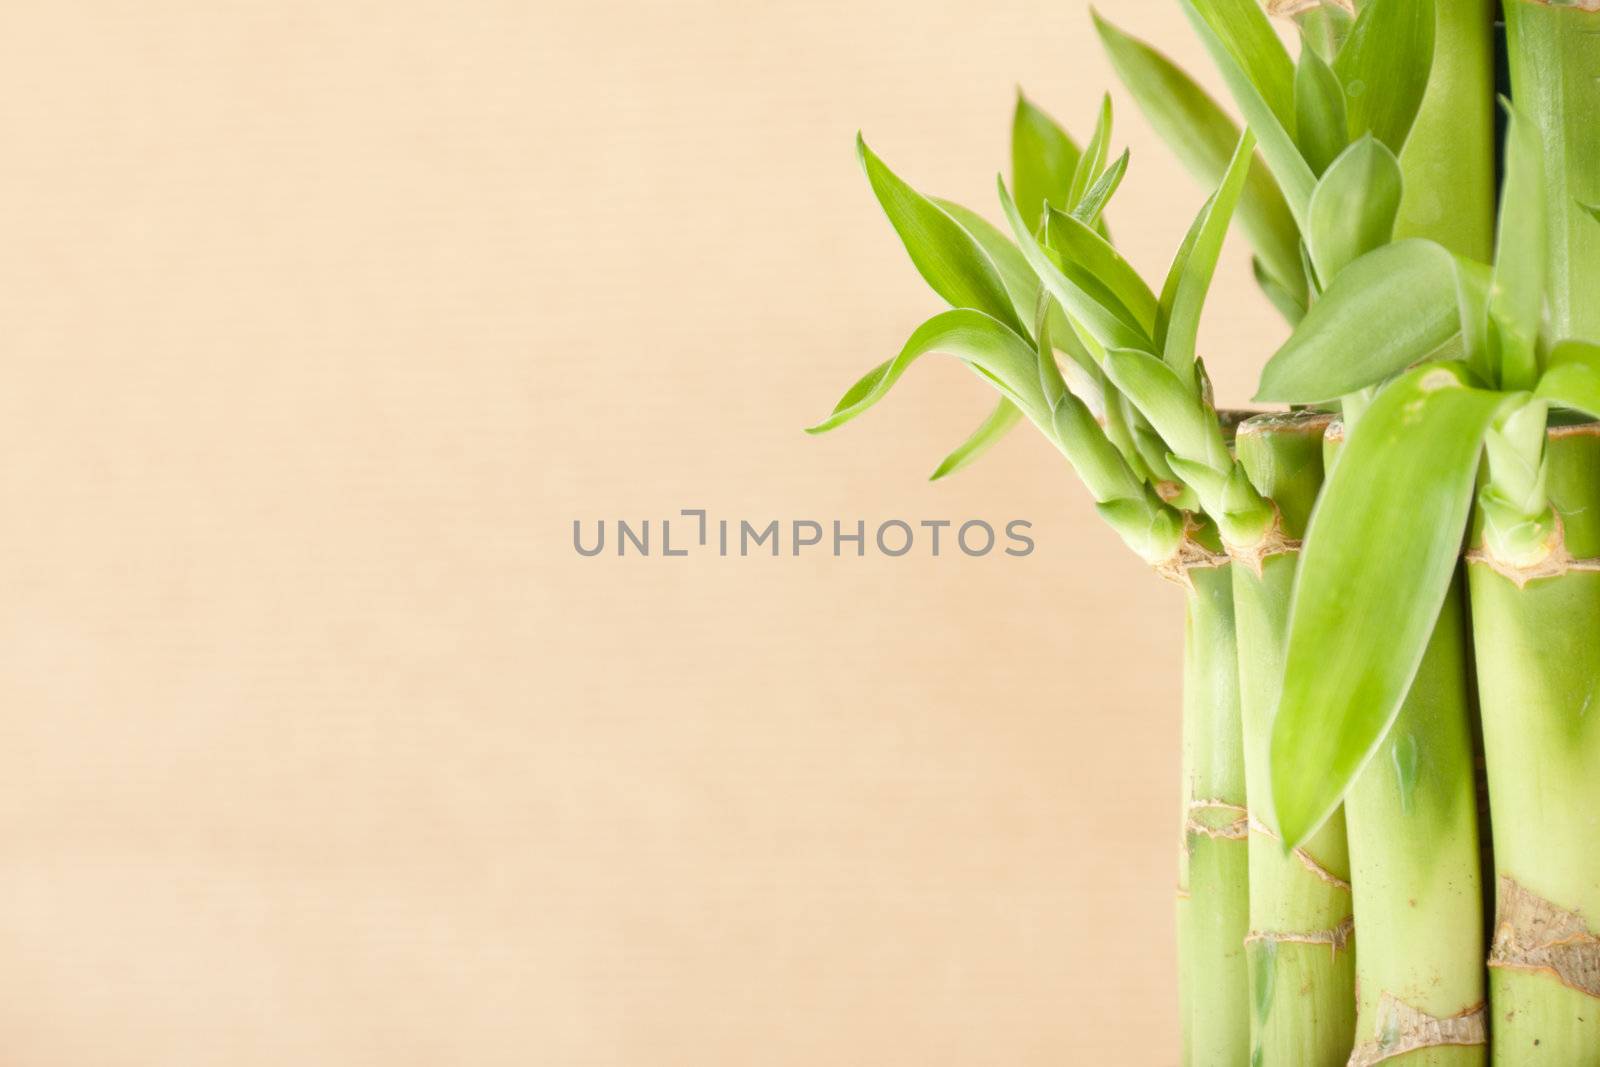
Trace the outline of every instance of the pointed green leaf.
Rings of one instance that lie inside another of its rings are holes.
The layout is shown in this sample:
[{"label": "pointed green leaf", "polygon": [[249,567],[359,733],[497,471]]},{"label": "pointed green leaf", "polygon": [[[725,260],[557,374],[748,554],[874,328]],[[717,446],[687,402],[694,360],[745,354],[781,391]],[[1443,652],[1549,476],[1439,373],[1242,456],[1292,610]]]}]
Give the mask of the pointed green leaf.
[{"label": "pointed green leaf", "polygon": [[1254,137],[1247,130],[1239,142],[1219,188],[1204,205],[1169,272],[1160,303],[1161,314],[1156,331],[1164,362],[1176,369],[1187,369],[1195,359],[1197,336],[1203,307],[1218,262],[1229,223],[1242,191],[1254,150]]},{"label": "pointed green leaf", "polygon": [[1382,246],[1346,266],[1306,315],[1286,344],[1265,364],[1255,401],[1303,404],[1327,402],[1379,382],[1432,354],[1460,332],[1454,258],[1438,244],[1416,238]]},{"label": "pointed green leaf", "polygon": [[877,199],[900,237],[918,271],[936,293],[953,307],[975,309],[994,317],[1020,334],[1026,334],[997,268],[977,240],[952,217],[899,178],[868,147],[858,135],[858,154]]},{"label": "pointed green leaf", "polygon": [[916,330],[897,356],[873,369],[848,390],[827,419],[807,430],[811,433],[826,432],[856,417],[881,400],[915,360],[932,351],[947,352],[982,373],[997,385],[1005,396],[1039,421],[1044,415],[1038,380],[1036,354],[1032,346],[1011,328],[992,317],[973,309],[955,309],[936,315]]},{"label": "pointed green leaf", "polygon": [[1391,240],[1402,197],[1401,165],[1389,148],[1369,135],[1364,135],[1334,160],[1320,179],[1311,200],[1306,238],[1313,264],[1325,288],[1347,264]]},{"label": "pointed green leaf", "polygon": [[1047,236],[1050,247],[1062,256],[1065,261],[1075,264],[1102,284],[1132,316],[1140,328],[1148,332],[1154,329],[1157,312],[1156,298],[1144,281],[1112,245],[1077,217],[1051,209],[1048,213]]},{"label": "pointed green leaf", "polygon": [[1100,176],[1071,211],[1072,216],[1091,225],[1099,223],[1102,213],[1124,178],[1131,155],[1126,151],[1108,168]]},{"label": "pointed green leaf", "polygon": [[1336,74],[1309,43],[1304,43],[1296,69],[1295,88],[1297,142],[1302,154],[1314,173],[1320,175],[1349,143],[1344,92]]},{"label": "pointed green leaf", "polygon": [[[1243,60],[1230,48],[1229,37],[1215,27],[1193,0],[1180,0],[1185,12],[1217,67],[1248,124],[1260,141],[1261,152],[1272,172],[1298,225],[1303,227],[1315,177],[1296,144],[1293,131],[1293,66],[1283,52],[1282,85],[1269,91],[1282,95],[1277,100],[1254,81]],[[1241,6],[1265,21],[1253,0],[1225,0],[1229,6]],[[1198,0],[1213,11],[1222,5],[1220,0]],[[1274,84],[1281,79],[1273,75]]]},{"label": "pointed green leaf", "polygon": [[1284,680],[1271,743],[1272,800],[1280,833],[1290,848],[1298,845],[1322,824],[1383,738],[1409,688],[1454,575],[1470,509],[1484,433],[1504,400],[1501,394],[1472,387],[1465,367],[1458,363],[1418,367],[1383,390],[1355,426],[1323,490],[1307,532],[1290,617]]},{"label": "pointed green leaf", "polygon": [[1427,86],[1433,58],[1435,23],[1434,0],[1367,0],[1333,66],[1345,90],[1349,134],[1353,140],[1369,132],[1399,156],[1418,112]]},{"label": "pointed green leaf", "polygon": [[[1095,24],[1115,70],[1153,127],[1197,181],[1210,190],[1219,186],[1240,136],[1239,127],[1196,82],[1159,52],[1111,24],[1094,12]],[[1263,264],[1261,272],[1302,311],[1305,304],[1305,284],[1300,264],[1298,227],[1271,172],[1258,160],[1252,162],[1237,219]]]},{"label": "pointed green leaf", "polygon": [[1047,202],[1063,211],[1068,208],[1067,194],[1081,154],[1080,149],[1051,117],[1036,107],[1019,91],[1012,125],[1012,181],[1020,211],[1031,229],[1036,228],[1042,216],[1042,207]]},{"label": "pointed green leaf", "polygon": [[1132,402],[1174,453],[1183,459],[1206,464],[1219,471],[1226,471],[1231,464],[1226,443],[1214,413],[1202,402],[1191,379],[1148,353],[1124,349],[1109,349],[1106,354],[1106,374]]},{"label": "pointed green leaf", "polygon": [[1101,346],[1134,347],[1149,343],[1137,328],[1128,324],[1118,314],[1095,297],[1082,279],[1072,279],[1058,266],[1025,225],[1002,180],[997,180],[998,192],[1002,207],[1021,251],[1047,291],[1060,303],[1070,317],[1082,325],[1089,336]]},{"label": "pointed green leaf", "polygon": [[1031,321],[1041,290],[1038,279],[1019,249],[1001,230],[973,211],[951,201],[932,197],[934,203],[955,219],[979,244],[996,267],[1019,320],[1025,324]]},{"label": "pointed green leaf", "polygon": [[1271,108],[1281,124],[1292,132],[1294,120],[1294,64],[1257,0],[1193,0],[1193,7]]},{"label": "pointed green leaf", "polygon": [[1081,200],[1101,174],[1108,158],[1113,119],[1111,98],[1108,94],[1103,97],[1095,128],[1078,162],[1069,185],[1065,203],[1070,207],[1075,207]]},{"label": "pointed green leaf", "polygon": [[1542,139],[1535,123],[1506,101],[1507,123],[1502,194],[1489,305],[1491,348],[1503,387],[1511,389],[1531,388],[1537,375],[1536,345],[1542,316],[1548,246]]},{"label": "pointed green leaf", "polygon": [[933,482],[958,472],[973,463],[1003,437],[1022,417],[1021,409],[1003,396],[990,415],[985,418],[976,431],[942,461],[930,477]]}]

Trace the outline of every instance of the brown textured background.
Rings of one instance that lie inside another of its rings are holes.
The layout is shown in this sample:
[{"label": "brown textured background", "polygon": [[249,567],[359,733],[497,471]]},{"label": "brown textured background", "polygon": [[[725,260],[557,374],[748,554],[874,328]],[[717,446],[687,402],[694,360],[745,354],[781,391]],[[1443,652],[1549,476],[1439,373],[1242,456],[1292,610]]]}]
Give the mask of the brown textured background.
[{"label": "brown textured background", "polygon": [[[1062,460],[1025,426],[965,475],[931,487],[924,477],[991,402],[960,367],[929,359],[871,417],[821,440],[799,433],[938,305],[906,263],[852,158],[855,129],[918,185],[990,210],[1016,82],[1083,137],[1108,74],[1082,4],[954,0],[548,4],[456,0],[88,1],[8,6],[0,14],[0,500],[0,1063],[51,1067],[212,1064],[911,1067],[1174,1062],[1171,896],[1177,802],[1179,603],[1100,526]],[[728,519],[1030,518],[1039,547],[1031,558],[578,559],[571,520],[660,517],[697,505]],[[1202,197],[1118,94],[1134,167],[1110,218],[1131,260],[1159,273]],[[1279,331],[1233,246],[1202,337],[1223,399],[1239,400]],[[1112,16],[1205,68],[1173,3],[1126,0]]]}]

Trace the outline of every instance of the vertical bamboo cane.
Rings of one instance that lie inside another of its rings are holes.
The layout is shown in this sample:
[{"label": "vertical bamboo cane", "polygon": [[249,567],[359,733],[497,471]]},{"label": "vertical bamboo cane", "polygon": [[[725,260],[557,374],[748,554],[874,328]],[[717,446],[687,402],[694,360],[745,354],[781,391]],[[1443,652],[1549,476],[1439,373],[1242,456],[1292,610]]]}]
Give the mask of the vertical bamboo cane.
[{"label": "vertical bamboo cane", "polygon": [[1353,914],[1343,813],[1339,811],[1307,844],[1287,854],[1264,807],[1270,794],[1268,775],[1272,720],[1283,669],[1290,598],[1298,561],[1299,544],[1323,475],[1322,438],[1330,417],[1310,412],[1248,419],[1237,432],[1237,455],[1257,489],[1276,504],[1280,521],[1258,545],[1232,548],[1247,791],[1251,808],[1249,844],[1250,930],[1246,944],[1252,996],[1252,1067],[1343,1067],[1352,1048],[1355,1022]]},{"label": "vertical bamboo cane", "polygon": [[1196,1065],[1243,1063],[1249,1055],[1249,1004],[1244,942],[1248,929],[1248,876],[1245,790],[1231,565],[1192,568],[1187,574],[1184,689],[1184,802],[1178,916],[1185,1063]]},{"label": "vertical bamboo cane", "polygon": [[[1465,607],[1458,587],[1451,588],[1422,663],[1396,721],[1344,800],[1356,922],[1362,934],[1362,950],[1356,961],[1357,1025],[1351,1067],[1367,1067],[1403,1056],[1406,1067],[1476,1067],[1487,1062],[1486,1008],[1484,1003],[1482,886],[1472,731],[1467,677]],[[1337,423],[1328,431],[1326,456],[1331,467],[1343,434]]]},{"label": "vertical bamboo cane", "polygon": [[1492,1057],[1496,1064],[1600,1065],[1600,807],[1600,677],[1595,646],[1600,623],[1600,423],[1551,427],[1547,440],[1548,493],[1559,522],[1549,556],[1536,566],[1509,567],[1477,547],[1468,556],[1472,619],[1489,782],[1496,869],[1496,920],[1489,959]]}]

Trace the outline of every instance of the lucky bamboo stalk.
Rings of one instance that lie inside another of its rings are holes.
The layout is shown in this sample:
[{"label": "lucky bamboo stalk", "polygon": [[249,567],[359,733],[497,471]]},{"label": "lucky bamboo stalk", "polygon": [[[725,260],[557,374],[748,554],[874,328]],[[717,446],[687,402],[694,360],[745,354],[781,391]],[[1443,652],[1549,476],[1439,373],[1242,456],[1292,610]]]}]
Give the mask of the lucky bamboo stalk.
[{"label": "lucky bamboo stalk", "polygon": [[1600,423],[1551,427],[1546,446],[1548,492],[1557,518],[1548,553],[1538,560],[1506,560],[1480,533],[1467,560],[1495,846],[1496,918],[1489,962],[1492,1048],[1496,1064],[1546,1063],[1566,1067],[1600,1064],[1600,847],[1600,716],[1595,641],[1600,631]]},{"label": "lucky bamboo stalk", "polygon": [[[1465,603],[1457,581],[1449,593],[1411,688],[1392,727],[1346,796],[1344,805],[1356,925],[1362,933],[1362,949],[1356,959],[1357,1021],[1352,1067],[1366,1067],[1404,1056],[1407,1067],[1470,1067],[1487,1062],[1483,964],[1483,906],[1473,742],[1467,679]],[[1326,454],[1331,466],[1344,434],[1338,422],[1327,431]]]},{"label": "lucky bamboo stalk", "polygon": [[1181,1006],[1185,1064],[1244,1063],[1249,1051],[1248,981],[1243,945],[1249,927],[1247,821],[1231,564],[1190,568],[1186,595],[1183,748],[1184,807],[1178,906]]},{"label": "lucky bamboo stalk", "polygon": [[1352,1049],[1355,1022],[1354,975],[1355,949],[1349,862],[1342,814],[1335,813],[1310,840],[1288,853],[1263,802],[1271,795],[1268,775],[1273,716],[1283,672],[1291,594],[1298,560],[1298,547],[1323,475],[1322,438],[1330,417],[1310,412],[1252,417],[1239,427],[1236,452],[1257,491],[1275,503],[1278,517],[1254,545],[1232,545],[1247,792],[1251,807],[1249,843],[1250,929],[1246,943],[1252,998],[1252,1063],[1266,1067],[1343,1067]]}]

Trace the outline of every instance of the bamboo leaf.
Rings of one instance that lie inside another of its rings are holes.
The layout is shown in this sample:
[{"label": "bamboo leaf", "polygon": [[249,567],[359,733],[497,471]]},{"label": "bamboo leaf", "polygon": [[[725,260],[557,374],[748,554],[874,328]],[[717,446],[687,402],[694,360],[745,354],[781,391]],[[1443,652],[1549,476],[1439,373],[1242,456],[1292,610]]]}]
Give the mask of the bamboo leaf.
[{"label": "bamboo leaf", "polygon": [[1345,91],[1348,128],[1351,140],[1370,133],[1398,156],[1412,127],[1426,91],[1433,58],[1435,25],[1434,0],[1367,0],[1333,65]]},{"label": "bamboo leaf", "polygon": [[1337,75],[1307,41],[1302,46],[1296,70],[1295,89],[1297,145],[1314,174],[1321,175],[1349,143],[1344,92]]},{"label": "bamboo leaf", "polygon": [[930,477],[930,481],[936,481],[953,474],[969,466],[1001,439],[1022,417],[1022,410],[1002,395],[991,414],[985,418],[976,431],[942,461]]},{"label": "bamboo leaf", "polygon": [[[1231,49],[1229,41],[1237,38],[1237,33],[1226,35],[1212,24],[1196,3],[1203,3],[1212,13],[1222,5],[1222,0],[1181,0],[1183,9],[1212,58],[1246,120],[1260,141],[1261,152],[1277,181],[1296,223],[1303,228],[1315,177],[1296,145],[1293,130],[1293,66],[1283,52],[1283,72],[1269,76],[1272,87],[1265,89],[1254,80],[1244,61]],[[1253,0],[1225,0],[1229,7],[1241,6],[1265,23]],[[1275,69],[1276,61],[1265,65]],[[1279,52],[1283,49],[1273,36]]]},{"label": "bamboo leaf", "polygon": [[1542,141],[1537,125],[1507,100],[1505,107],[1507,118],[1502,195],[1489,304],[1491,349],[1502,387],[1514,389],[1531,388],[1537,375],[1536,345],[1542,317],[1548,243]]},{"label": "bamboo leaf", "polygon": [[1292,131],[1294,120],[1294,64],[1257,0],[1192,0],[1192,6],[1245,74],[1251,84],[1269,105],[1281,124]]},{"label": "bamboo leaf", "polygon": [[[1220,184],[1240,135],[1239,128],[1210,95],[1167,58],[1141,40],[1126,34],[1094,11],[1094,22],[1114,68],[1152,126],[1201,185],[1212,190]],[[1305,281],[1300,267],[1298,227],[1271,172],[1258,160],[1253,160],[1237,216],[1261,263],[1260,273],[1271,278],[1278,291],[1289,296],[1297,318],[1305,304]]]},{"label": "bamboo leaf", "polygon": [[1320,179],[1310,202],[1307,242],[1317,276],[1326,287],[1344,267],[1362,255],[1391,241],[1401,201],[1402,177],[1400,163],[1392,151],[1370,135],[1364,135],[1335,159]]},{"label": "bamboo leaf", "polygon": [[1541,376],[1535,395],[1554,404],[1580,412],[1592,418],[1600,418],[1600,345],[1584,341],[1568,340],[1559,343],[1552,348],[1548,358],[1548,367]]},{"label": "bamboo leaf", "polygon": [[1454,258],[1439,245],[1420,239],[1408,239],[1372,250],[1342,270],[1324,294],[1310,309],[1287,343],[1266,364],[1255,401],[1305,404],[1327,402],[1380,382],[1434,352],[1460,332]]},{"label": "bamboo leaf", "polygon": [[1141,351],[1111,348],[1106,354],[1105,365],[1107,376],[1128,397],[1177,457],[1207,465],[1216,470],[1226,471],[1231,465],[1226,443],[1215,416],[1198,396],[1190,370],[1179,372],[1156,357]]},{"label": "bamboo leaf", "polygon": [[858,154],[876,196],[918,270],[930,287],[953,307],[978,310],[996,318],[1017,333],[1027,335],[996,266],[978,242],[956,220],[893,173],[857,135]]},{"label": "bamboo leaf", "polygon": [[1070,278],[1038,242],[1023,221],[1002,180],[996,179],[1002,207],[1020,249],[1047,292],[1059,302],[1071,318],[1082,324],[1089,337],[1101,346],[1138,347],[1149,343],[1137,328],[1126,321],[1094,295],[1085,278]]},{"label": "bamboo leaf", "polygon": [[1299,844],[1323,823],[1383,737],[1407,693],[1456,570],[1484,436],[1504,397],[1472,386],[1469,373],[1462,364],[1437,364],[1415,369],[1382,391],[1354,428],[1322,492],[1307,533],[1291,611],[1283,688],[1274,722],[1271,750],[1272,799],[1281,836],[1290,848]]},{"label": "bamboo leaf", "polygon": [[1157,300],[1145,282],[1112,245],[1077,217],[1051,209],[1047,214],[1047,240],[1050,246],[1067,261],[1076,265],[1099,281],[1131,315],[1140,328],[1148,332],[1154,330],[1157,316]]},{"label": "bamboo leaf", "polygon": [[1095,128],[1080,158],[1070,181],[1065,204],[1075,207],[1089,190],[1101,173],[1109,156],[1109,146],[1112,129],[1112,107],[1110,95],[1103,96]]},{"label": "bamboo leaf", "polygon": [[1479,377],[1485,381],[1494,381],[1493,358],[1490,350],[1488,312],[1491,272],[1489,267],[1462,257],[1457,257],[1456,264],[1458,309],[1465,359]]},{"label": "bamboo leaf", "polygon": [[1046,202],[1062,210],[1068,209],[1067,194],[1081,154],[1080,149],[1051,117],[1036,107],[1019,91],[1012,126],[1012,181],[1020,211],[1031,229],[1037,228]]},{"label": "bamboo leaf", "polygon": [[1042,423],[1045,414],[1039,389],[1035,348],[1008,326],[983,312],[970,309],[954,309],[934,316],[917,329],[897,356],[868,372],[846,392],[827,419],[807,430],[810,434],[824,432],[850,421],[880,401],[916,359],[932,351],[947,352],[985,375],[1000,388],[1004,396]]},{"label": "bamboo leaf", "polygon": [[1240,140],[1219,187],[1202,208],[1168,274],[1159,307],[1161,312],[1155,333],[1165,363],[1176,369],[1187,369],[1195,360],[1196,344],[1202,309],[1218,262],[1229,223],[1243,189],[1254,151],[1255,138],[1247,130]]},{"label": "bamboo leaf", "polygon": [[934,203],[955,219],[982,248],[994,264],[1019,320],[1025,324],[1030,322],[1037,305],[1041,289],[1038,278],[1017,246],[1001,230],[973,211],[952,201],[932,197]]},{"label": "bamboo leaf", "polygon": [[1104,171],[1070,212],[1072,216],[1091,225],[1098,223],[1105,208],[1121,183],[1128,167],[1129,152],[1125,150],[1115,163]]}]

